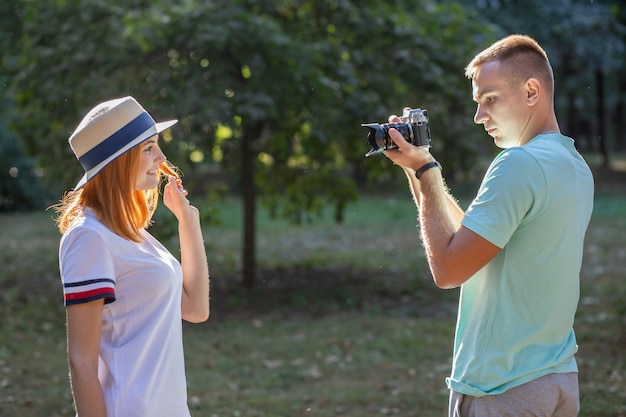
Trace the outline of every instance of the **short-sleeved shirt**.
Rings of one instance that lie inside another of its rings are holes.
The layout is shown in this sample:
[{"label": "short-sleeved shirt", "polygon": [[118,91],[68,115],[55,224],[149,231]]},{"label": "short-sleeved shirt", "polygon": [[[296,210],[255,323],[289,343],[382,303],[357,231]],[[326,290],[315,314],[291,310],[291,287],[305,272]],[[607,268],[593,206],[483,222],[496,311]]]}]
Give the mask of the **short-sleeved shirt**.
[{"label": "short-sleeved shirt", "polygon": [[77,220],[62,236],[59,253],[60,267],[66,305],[70,308],[74,304],[104,299],[98,373],[106,404],[108,417],[190,417],[187,401],[182,334],[181,300],[182,288],[182,270],[178,261],[155,239],[146,231],[142,230],[143,241],[138,243],[127,240],[114,233],[99,221],[90,209],[85,209],[83,217]]},{"label": "short-sleeved shirt", "polygon": [[584,236],[592,213],[594,185],[591,170],[575,149],[573,140],[559,134],[542,134],[523,146],[506,149],[495,158],[485,175],[478,194],[466,212],[461,224],[502,249],[489,263],[461,286],[452,373],[446,382],[452,390],[473,396],[497,394],[549,373],[577,372],[575,357],[577,346],[573,328],[574,317],[579,297],[579,278],[582,260]]}]

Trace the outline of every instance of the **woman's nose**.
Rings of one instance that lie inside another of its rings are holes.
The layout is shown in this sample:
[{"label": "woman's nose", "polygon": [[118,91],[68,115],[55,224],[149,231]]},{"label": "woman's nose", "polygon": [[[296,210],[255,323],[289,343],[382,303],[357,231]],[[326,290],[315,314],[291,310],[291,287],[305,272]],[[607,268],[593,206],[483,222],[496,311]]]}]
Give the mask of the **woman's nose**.
[{"label": "woman's nose", "polygon": [[163,162],[165,162],[167,159],[165,155],[160,148],[158,148],[158,152],[156,156],[156,161],[160,163]]}]

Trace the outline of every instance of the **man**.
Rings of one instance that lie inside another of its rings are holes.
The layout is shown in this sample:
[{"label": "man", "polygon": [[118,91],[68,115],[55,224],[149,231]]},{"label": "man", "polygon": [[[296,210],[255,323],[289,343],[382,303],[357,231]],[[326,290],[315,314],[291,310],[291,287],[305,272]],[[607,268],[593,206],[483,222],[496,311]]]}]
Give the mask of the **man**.
[{"label": "man", "polygon": [[[589,167],[575,149],[573,140],[561,134],[554,110],[554,78],[546,52],[528,36],[512,35],[497,42],[477,55],[466,68],[466,75],[471,79],[477,108],[474,121],[483,125],[498,147],[504,148],[488,168],[477,195],[465,213],[447,190],[438,164],[428,150],[410,145],[395,129],[388,132],[399,149],[385,151],[386,156],[405,170],[419,213],[421,236],[435,284],[442,288],[461,287],[451,376],[445,380],[451,390],[449,416],[577,416],[579,409],[577,365],[574,357],[577,347],[572,327],[579,296],[579,277],[582,260],[584,236],[590,219],[593,203],[593,179]],[[389,121],[399,121],[395,115]]]}]

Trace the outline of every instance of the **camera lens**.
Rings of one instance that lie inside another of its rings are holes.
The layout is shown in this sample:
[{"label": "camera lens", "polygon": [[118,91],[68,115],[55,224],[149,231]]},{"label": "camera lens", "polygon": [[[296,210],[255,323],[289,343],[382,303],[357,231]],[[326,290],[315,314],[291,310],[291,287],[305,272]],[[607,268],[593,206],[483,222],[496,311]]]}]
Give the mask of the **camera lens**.
[{"label": "camera lens", "polygon": [[366,155],[367,156],[374,154],[381,153],[385,150],[398,148],[389,135],[389,129],[394,128],[409,142],[411,143],[413,139],[413,131],[411,125],[408,123],[391,123],[385,124],[371,123],[369,124],[362,124],[363,127],[369,129],[367,137],[369,143],[372,148]]}]

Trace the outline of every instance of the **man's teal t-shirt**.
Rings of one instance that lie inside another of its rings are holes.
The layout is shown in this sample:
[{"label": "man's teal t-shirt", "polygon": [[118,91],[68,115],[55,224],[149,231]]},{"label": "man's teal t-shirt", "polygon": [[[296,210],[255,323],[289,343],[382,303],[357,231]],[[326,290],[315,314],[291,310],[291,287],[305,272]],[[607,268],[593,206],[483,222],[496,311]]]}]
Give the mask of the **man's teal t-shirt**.
[{"label": "man's teal t-shirt", "polygon": [[579,297],[579,277],[583,253],[583,241],[593,208],[593,178],[589,167],[575,149],[573,140],[559,134],[541,134],[525,145],[504,150],[493,161],[484,178],[477,196],[466,212],[461,224],[502,249],[495,258],[461,286],[452,373],[447,382],[451,390],[473,396],[497,394],[549,373],[577,372],[574,355],[577,350],[573,324]]}]

